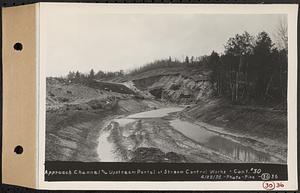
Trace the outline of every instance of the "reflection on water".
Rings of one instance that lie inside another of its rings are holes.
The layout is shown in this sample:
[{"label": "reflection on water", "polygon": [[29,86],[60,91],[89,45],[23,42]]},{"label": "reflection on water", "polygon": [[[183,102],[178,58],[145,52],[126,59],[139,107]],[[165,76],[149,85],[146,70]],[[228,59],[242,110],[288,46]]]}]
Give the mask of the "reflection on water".
[{"label": "reflection on water", "polygon": [[228,154],[235,159],[238,160],[245,162],[253,162],[255,161],[266,162],[270,161],[270,156],[262,152],[257,151],[253,149],[250,147],[243,146],[239,144],[225,138],[218,136],[214,136],[210,138],[207,144],[208,145],[213,149],[217,150],[225,155]]},{"label": "reflection on water", "polygon": [[171,126],[175,129],[179,131],[186,136],[203,145],[207,147],[215,150],[221,153],[229,156],[237,160],[244,162],[269,162],[272,160],[276,159],[265,153],[257,151],[250,147],[244,146],[231,140],[221,136],[216,133],[209,131],[202,127],[198,125],[177,119],[170,121]]},{"label": "reflection on water", "polygon": [[[206,147],[214,150],[230,157],[236,160],[243,162],[280,162],[278,159],[265,153],[256,150],[251,147],[248,147],[240,144],[206,129],[205,128],[195,124],[177,119],[170,121],[170,125],[184,135],[193,140]],[[165,108],[154,110],[144,112],[130,115],[124,118],[115,119],[114,121],[118,122],[121,127],[125,127],[129,123],[136,121],[136,119],[151,118],[161,118],[167,116],[169,113],[176,112],[183,110],[184,109],[179,107],[173,108]]]},{"label": "reflection on water", "polygon": [[148,111],[140,113],[130,115],[126,118],[158,118],[166,116],[170,113],[175,112],[177,112],[182,110],[185,108],[178,107],[174,107],[172,108],[163,108],[155,110]]},{"label": "reflection on water", "polygon": [[135,121],[134,119],[122,118],[118,118],[120,119],[114,119],[114,121],[118,123],[120,127],[126,127],[124,126]]}]

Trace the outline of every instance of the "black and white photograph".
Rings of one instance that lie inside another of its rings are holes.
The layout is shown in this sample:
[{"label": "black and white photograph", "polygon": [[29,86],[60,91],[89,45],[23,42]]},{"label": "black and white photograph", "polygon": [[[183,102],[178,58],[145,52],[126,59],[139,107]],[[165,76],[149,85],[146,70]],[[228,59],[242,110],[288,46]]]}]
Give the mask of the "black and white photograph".
[{"label": "black and white photograph", "polygon": [[297,99],[298,49],[297,44],[298,4],[255,4],[237,3],[217,4],[177,3],[108,3],[43,2],[3,8],[3,132],[2,173],[3,183],[45,190],[150,191],[292,191],[298,190],[297,151]]},{"label": "black and white photograph", "polygon": [[52,161],[168,163],[266,163],[287,164],[287,109],[288,45],[287,16],[282,14],[189,14],[185,15],[171,14],[83,14],[79,17],[76,13],[65,16],[55,15],[48,21],[47,42],[46,91],[46,140],[45,161]]},{"label": "black and white photograph", "polygon": [[170,5],[72,4],[45,3],[40,5],[39,40],[39,122],[39,182],[42,188],[98,190],[154,190],[156,186],[160,190],[269,190],[273,189],[280,190],[294,189],[296,185],[296,153],[297,130],[296,121],[297,92],[296,11],[295,6],[279,5]]},{"label": "black and white photograph", "polygon": [[99,1],[87,3],[80,2],[48,2],[15,4],[5,4],[1,10],[2,20],[2,106],[2,184],[41,190],[55,190],[140,191],[298,191],[297,87],[298,83],[298,4],[289,1],[280,4],[272,1],[259,3],[213,1],[209,2],[194,1],[162,3],[155,2],[149,3],[124,0],[120,2]]}]

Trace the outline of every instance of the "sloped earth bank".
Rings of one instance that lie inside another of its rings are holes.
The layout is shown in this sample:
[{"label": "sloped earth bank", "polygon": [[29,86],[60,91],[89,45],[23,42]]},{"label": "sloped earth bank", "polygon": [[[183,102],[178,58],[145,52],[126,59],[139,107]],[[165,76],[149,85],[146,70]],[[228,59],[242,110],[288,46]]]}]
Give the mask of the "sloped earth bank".
[{"label": "sloped earth bank", "polygon": [[88,103],[89,108],[69,108],[66,110],[65,108],[54,111],[52,109],[46,112],[46,161],[81,161],[85,162],[100,161],[97,152],[99,133],[101,129],[105,127],[105,123],[114,118],[119,116],[153,109],[164,106],[164,104],[151,100],[123,99],[118,101],[117,101],[115,105],[107,106],[104,108],[91,108],[94,104]]},{"label": "sloped earth bank", "polygon": [[218,133],[224,137],[228,137],[246,146],[250,146],[259,151],[272,155],[279,160],[272,159],[268,161],[275,163],[279,162],[282,163],[286,163],[287,159],[287,109],[277,109],[248,106],[231,105],[230,103],[223,100],[213,100],[206,103],[200,103],[184,110],[180,115],[180,119],[196,124],[209,130]]},{"label": "sloped earth bank", "polygon": [[[143,162],[232,162],[251,162],[286,163],[287,151],[287,115],[285,110],[233,105],[223,100],[211,100],[209,92],[211,85],[204,79],[194,79],[181,76],[157,76],[153,78],[146,78],[140,77],[139,81],[131,81],[122,83],[100,82],[95,83],[92,87],[78,84],[61,82],[54,80],[47,81],[46,146],[46,161],[81,161],[85,162],[98,161]],[[188,106],[181,106],[177,104],[192,104]],[[124,86],[132,91],[127,91]]]},{"label": "sloped earth bank", "polygon": [[189,104],[194,103],[198,101],[204,101],[210,99],[212,95],[212,89],[213,85],[204,77],[187,77],[180,75],[170,75],[164,76],[156,75],[158,76],[146,77],[138,79],[132,81],[136,88],[141,91],[147,91],[157,99],[179,104]]},{"label": "sloped earth bank", "polygon": [[98,143],[99,131],[103,128],[106,121],[110,120],[119,115],[125,115],[163,107],[165,104],[149,99],[143,99],[136,94],[130,89],[122,84],[107,82],[93,82],[88,85],[84,84],[74,83],[54,78],[47,78],[47,82],[46,123],[46,161],[98,161],[97,147]]},{"label": "sloped earth bank", "polygon": [[238,137],[227,132],[223,129],[207,124],[199,122],[191,122],[191,120],[181,120],[183,107],[171,108],[164,108],[117,118],[107,122],[105,127],[100,133],[98,148],[98,153],[100,161],[117,162],[193,162],[201,163],[210,162],[255,162],[278,163],[285,163],[285,157],[275,152],[265,151],[265,147],[256,148],[254,144],[261,143],[251,138],[251,143],[246,143],[250,140],[244,136]]}]

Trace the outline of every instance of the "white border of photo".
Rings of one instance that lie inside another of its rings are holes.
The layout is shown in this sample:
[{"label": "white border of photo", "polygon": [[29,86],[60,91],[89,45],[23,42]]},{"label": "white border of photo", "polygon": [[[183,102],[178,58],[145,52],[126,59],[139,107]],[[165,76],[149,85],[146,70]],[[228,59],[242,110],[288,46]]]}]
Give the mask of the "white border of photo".
[{"label": "white border of photo", "polygon": [[288,14],[288,160],[288,181],[281,181],[285,186],[281,189],[273,189],[278,191],[287,190],[298,190],[297,180],[298,182],[297,165],[297,129],[297,20],[298,4],[292,4],[235,4],[90,4],[68,3],[39,3],[37,14],[38,45],[38,56],[37,60],[38,78],[38,118],[37,122],[38,126],[38,156],[37,160],[38,164],[37,184],[39,189],[72,190],[200,190],[204,191],[211,190],[265,190],[263,187],[263,181],[171,181],[161,182],[139,181],[102,181],[84,182],[78,181],[50,182],[46,182],[44,178],[45,148],[45,127],[46,105],[46,67],[45,56],[49,47],[45,43],[47,27],[42,21],[47,20],[47,13],[54,9],[58,9],[75,12],[83,12],[87,14],[91,14],[100,12],[104,14],[107,13],[129,14],[133,13],[154,14],[166,14],[170,13],[177,14]]}]

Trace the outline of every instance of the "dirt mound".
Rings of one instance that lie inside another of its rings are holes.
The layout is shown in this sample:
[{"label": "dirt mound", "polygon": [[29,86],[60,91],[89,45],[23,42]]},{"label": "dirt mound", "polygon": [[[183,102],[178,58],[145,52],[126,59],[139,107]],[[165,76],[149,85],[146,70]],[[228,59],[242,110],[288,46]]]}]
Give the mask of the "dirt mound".
[{"label": "dirt mound", "polygon": [[145,99],[154,99],[154,96],[145,89],[142,88],[138,89],[132,81],[128,81],[130,82],[124,82],[123,84],[127,87],[129,88],[137,94],[136,96],[139,96]]},{"label": "dirt mound", "polygon": [[94,81],[86,83],[88,87],[93,88],[99,90],[104,90],[106,91],[119,93],[124,94],[132,94],[132,95],[136,94],[135,92],[126,86],[122,84],[118,83],[103,81]]},{"label": "dirt mound", "polygon": [[[85,110],[89,110],[106,109],[104,110],[113,109],[116,105],[118,100],[123,99],[131,98],[135,95],[114,92],[109,89],[105,89],[107,85],[101,85],[105,88],[96,88],[90,87],[86,85],[80,84],[57,81],[51,79],[47,81],[47,85],[46,89],[47,93],[46,99],[47,101],[46,103],[47,111],[53,111],[51,112],[60,111]],[[119,88],[126,92],[129,90],[133,93],[130,89],[123,85],[119,86],[119,85],[113,88]]]}]

